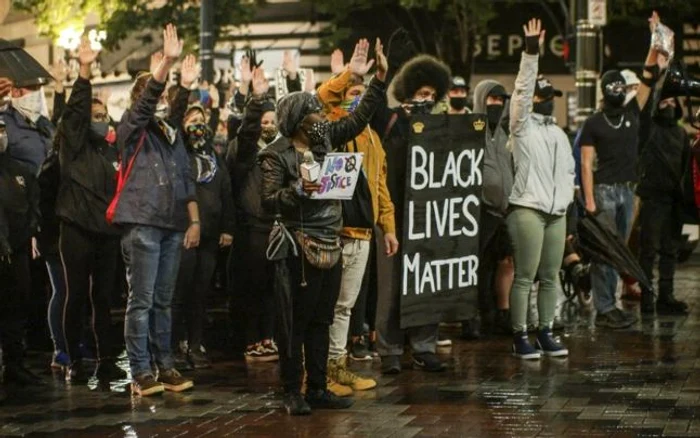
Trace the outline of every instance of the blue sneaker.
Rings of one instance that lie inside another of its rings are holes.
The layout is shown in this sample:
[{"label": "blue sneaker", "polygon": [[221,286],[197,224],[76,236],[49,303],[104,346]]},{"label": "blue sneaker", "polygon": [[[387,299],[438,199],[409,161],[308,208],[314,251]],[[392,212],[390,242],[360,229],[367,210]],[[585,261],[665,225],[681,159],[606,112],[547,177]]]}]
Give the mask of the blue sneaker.
[{"label": "blue sneaker", "polygon": [[569,354],[568,349],[554,339],[550,328],[540,329],[537,336],[536,349],[546,356],[555,357],[567,356]]},{"label": "blue sneaker", "polygon": [[63,369],[69,366],[71,362],[69,357],[67,353],[59,350],[59,351],[54,352],[51,364],[51,368],[56,369]]},{"label": "blue sneaker", "polygon": [[541,355],[529,342],[527,332],[522,332],[514,334],[513,343],[513,356],[518,357],[525,360],[540,359]]}]

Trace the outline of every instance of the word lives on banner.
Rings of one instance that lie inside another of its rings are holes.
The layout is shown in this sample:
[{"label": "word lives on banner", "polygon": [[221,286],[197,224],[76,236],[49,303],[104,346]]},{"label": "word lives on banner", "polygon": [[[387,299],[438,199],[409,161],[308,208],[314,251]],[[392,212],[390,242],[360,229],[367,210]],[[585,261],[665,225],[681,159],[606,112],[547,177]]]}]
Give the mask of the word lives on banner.
[{"label": "word lives on banner", "polygon": [[405,328],[454,321],[461,321],[474,317],[478,309],[479,225],[486,121],[483,115],[429,115],[412,117],[408,156],[402,251],[401,327]]},{"label": "word lives on banner", "polygon": [[311,195],[312,199],[339,200],[348,200],[352,199],[358,181],[360,169],[362,169],[363,153],[336,152],[338,153],[328,153],[325,158],[320,170],[320,176],[317,182],[320,186],[319,191]]}]

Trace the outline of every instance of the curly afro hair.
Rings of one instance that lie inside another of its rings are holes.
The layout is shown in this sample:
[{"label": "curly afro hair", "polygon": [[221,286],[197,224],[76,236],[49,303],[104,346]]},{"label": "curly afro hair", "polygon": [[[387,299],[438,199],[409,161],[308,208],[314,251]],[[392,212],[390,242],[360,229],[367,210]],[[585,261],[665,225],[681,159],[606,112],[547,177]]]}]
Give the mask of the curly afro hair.
[{"label": "curly afro hair", "polygon": [[394,81],[394,88],[393,93],[395,98],[400,102],[406,102],[412,99],[416,91],[425,86],[431,86],[435,88],[437,96],[435,100],[441,100],[447,92],[449,87],[451,74],[450,68],[446,64],[434,57],[429,55],[418,55],[405,63],[396,74]]}]

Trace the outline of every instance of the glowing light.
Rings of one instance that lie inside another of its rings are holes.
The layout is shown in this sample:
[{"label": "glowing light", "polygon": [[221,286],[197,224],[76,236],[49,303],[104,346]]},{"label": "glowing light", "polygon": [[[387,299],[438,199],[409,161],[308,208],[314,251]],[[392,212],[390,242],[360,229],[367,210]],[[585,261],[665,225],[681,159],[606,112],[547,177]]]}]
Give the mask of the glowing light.
[{"label": "glowing light", "polygon": [[83,34],[83,29],[78,29],[74,27],[70,27],[65,29],[60,32],[59,37],[56,43],[58,46],[63,48],[67,50],[75,50],[79,47],[82,34]]},{"label": "glowing light", "polygon": [[89,30],[88,37],[91,45],[91,49],[97,51],[101,50],[102,46],[101,42],[105,40],[107,36],[106,31],[102,30],[99,31],[95,29]]}]

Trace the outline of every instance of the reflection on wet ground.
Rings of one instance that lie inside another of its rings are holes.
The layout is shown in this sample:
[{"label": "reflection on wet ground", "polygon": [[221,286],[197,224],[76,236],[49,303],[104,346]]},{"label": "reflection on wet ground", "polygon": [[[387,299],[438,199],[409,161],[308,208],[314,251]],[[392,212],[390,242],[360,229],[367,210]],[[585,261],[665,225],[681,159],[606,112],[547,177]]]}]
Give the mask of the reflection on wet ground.
[{"label": "reflection on wet ground", "polygon": [[[445,328],[445,333],[453,338],[454,346],[441,352],[450,365],[449,371],[438,375],[409,370],[389,379],[378,374],[379,362],[351,365],[355,370],[378,378],[378,389],[357,394],[354,408],[337,412],[316,412],[307,418],[289,418],[280,411],[276,364],[257,364],[251,367],[216,350],[214,369],[189,374],[196,379],[196,390],[182,394],[168,394],[153,398],[132,398],[122,381],[103,386],[93,380],[89,386],[68,387],[57,374],[50,388],[21,391],[10,388],[0,390],[0,436],[63,437],[156,437],[290,436],[317,437],[356,436],[383,437],[441,436],[490,437],[615,437],[700,436],[700,312],[695,294],[700,274],[698,258],[680,267],[677,277],[678,296],[691,304],[690,317],[643,318],[630,330],[616,331],[595,329],[591,313],[584,312],[569,323],[561,336],[573,354],[567,359],[525,362],[510,358],[508,338],[493,338],[470,342],[456,340],[456,328]],[[37,370],[49,361],[48,356],[36,354],[30,357]]]}]

